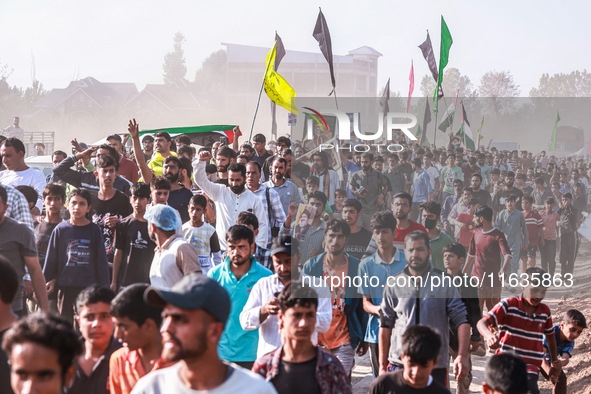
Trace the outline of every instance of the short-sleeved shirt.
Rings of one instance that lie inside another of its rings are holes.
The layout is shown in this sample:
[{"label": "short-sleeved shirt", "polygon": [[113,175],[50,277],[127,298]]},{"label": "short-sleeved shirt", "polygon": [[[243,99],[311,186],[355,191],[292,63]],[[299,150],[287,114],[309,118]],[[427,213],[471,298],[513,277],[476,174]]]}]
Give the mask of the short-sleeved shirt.
[{"label": "short-sleeved shirt", "polygon": [[485,316],[490,323],[499,329],[498,338],[499,336],[500,347],[496,350],[496,354],[511,352],[520,356],[526,364],[528,373],[537,374],[541,365],[544,354],[543,340],[545,335],[552,335],[554,332],[550,309],[546,304],[540,303],[536,308],[532,316],[528,316],[525,312],[524,301],[522,295],[512,298],[504,299],[492,308]]},{"label": "short-sleeved shirt", "polygon": [[458,179],[464,182],[464,175],[462,170],[460,167],[456,166],[452,168],[447,166],[441,170],[440,175],[440,182],[444,183],[443,192],[449,194],[454,194],[453,185],[454,180]]},{"label": "short-sleeved shirt", "polygon": [[467,225],[467,227],[459,227],[459,243],[463,245],[464,247],[468,247],[471,239],[474,228],[473,221],[473,216],[468,213],[461,213],[457,216],[456,221]]},{"label": "short-sleeved shirt", "polygon": [[525,220],[528,232],[528,235],[530,246],[537,246],[539,232],[539,228],[543,228],[543,223],[542,219],[540,215],[537,211],[524,212]]},{"label": "short-sleeved shirt", "polygon": [[168,362],[162,359],[157,360],[150,371],[145,370],[140,356],[137,350],[130,351],[128,347],[122,347],[114,352],[110,357],[109,368],[109,388],[111,394],[129,394],[140,378],[146,375],[147,373],[171,366],[175,364],[174,362]]},{"label": "short-sleeved shirt", "polygon": [[473,233],[468,250],[468,255],[476,257],[472,269],[471,275],[480,278],[486,275],[487,279],[486,285],[491,285],[488,275],[491,275],[493,281],[491,287],[495,287],[501,285],[498,275],[502,265],[501,256],[511,255],[511,251],[503,232],[495,228],[485,232],[481,228],[477,228]]},{"label": "short-sleeved shirt", "polygon": [[23,309],[23,291],[24,289],[22,279],[25,274],[25,257],[37,257],[37,251],[34,233],[25,225],[5,216],[0,226],[0,255],[6,259],[16,271],[19,282],[17,293],[12,303],[12,307],[13,311],[18,312]]},{"label": "short-sleeved shirt", "polygon": [[366,250],[368,245],[372,238],[372,233],[368,229],[361,227],[359,231],[355,233],[351,233],[347,240],[344,251],[349,254],[358,259],[361,259]]},{"label": "short-sleeved shirt", "polygon": [[557,240],[557,233],[556,231],[557,227],[556,223],[560,220],[560,216],[558,213],[554,212],[547,213],[546,211],[541,211],[540,214],[543,224],[543,236],[545,240]]},{"label": "short-sleeved shirt", "polygon": [[[330,349],[334,349],[350,343],[350,337],[345,310],[345,299],[346,287],[341,282],[341,286],[336,286],[331,289],[331,298],[333,317],[329,329],[324,333],[320,333],[318,337],[320,344],[324,347]],[[330,267],[324,260],[323,265],[323,278],[335,276],[340,278],[348,275],[348,266],[349,262],[340,267],[336,268]]]},{"label": "short-sleeved shirt", "polygon": [[[565,353],[572,357],[571,351],[574,349],[575,341],[570,341],[566,340],[562,342],[560,334],[561,329],[560,325],[554,325],[553,329],[554,331],[557,348],[557,355],[561,356]],[[551,359],[546,338],[544,336],[543,344],[545,351],[544,357],[549,364]]]},{"label": "short-sleeved shirt", "polygon": [[434,267],[442,271],[446,270],[444,265],[443,258],[443,248],[448,244],[454,242],[452,238],[448,234],[443,231],[439,230],[439,234],[437,237],[430,239],[429,244],[431,251],[431,261]]},{"label": "short-sleeved shirt", "polygon": [[[407,263],[404,253],[400,250],[396,250],[393,257],[392,261],[387,262],[382,259],[378,252],[362,260],[359,265],[358,271],[360,276],[363,280],[362,284],[359,288],[359,293],[365,296],[369,296],[373,305],[380,305],[383,297],[383,290],[389,277],[396,275],[404,270]],[[364,340],[369,343],[378,343],[379,329],[379,316],[370,313]],[[378,283],[370,284],[371,278],[378,278]],[[367,281],[362,278],[368,277]]]},{"label": "short-sleeved shirt", "polygon": [[437,394],[449,394],[450,392],[447,388],[443,387],[440,383],[430,377],[430,384],[423,388],[419,389],[410,386],[403,380],[403,370],[397,370],[395,372],[384,374],[375,379],[370,388],[369,392],[372,394],[418,394],[422,393]]},{"label": "short-sleeved shirt", "polygon": [[138,220],[131,214],[117,223],[115,235],[115,248],[123,251],[122,266],[119,276],[121,286],[128,286],[135,283],[150,283],[149,275],[151,263],[153,259],[156,246],[155,242],[149,237],[148,230],[148,222]]},{"label": "short-sleeved shirt", "polygon": [[170,191],[168,199],[167,204],[178,211],[181,217],[182,223],[187,223],[190,219],[188,209],[189,202],[193,195],[193,194],[188,188],[182,187],[179,189]]},{"label": "short-sleeved shirt", "polygon": [[109,372],[109,363],[112,354],[122,346],[118,339],[112,338],[111,342],[103,354],[96,363],[89,375],[84,372],[76,360],[73,361],[76,368],[75,376],[71,386],[65,391],[68,394],[108,394],[109,392],[108,384]]},{"label": "short-sleeved shirt", "polygon": [[92,220],[94,223],[98,224],[101,229],[105,243],[105,250],[109,262],[112,263],[115,249],[115,237],[116,227],[113,229],[109,227],[106,223],[107,218],[112,217],[117,217],[119,220],[128,216],[133,212],[129,199],[122,191],[114,190],[115,192],[112,198],[105,200],[101,200],[97,195],[92,197],[92,209],[93,213]]},{"label": "short-sleeved shirt", "polygon": [[223,360],[234,362],[250,362],[256,360],[258,341],[258,330],[248,331],[243,330],[240,324],[239,316],[247,302],[251,291],[254,286],[259,279],[272,275],[271,271],[259,264],[252,255],[250,261],[251,266],[248,272],[238,280],[230,268],[230,260],[227,256],[221,264],[211,269],[207,275],[215,280],[229,292],[231,300],[231,311],[223,333],[220,339],[218,347],[219,356]]}]

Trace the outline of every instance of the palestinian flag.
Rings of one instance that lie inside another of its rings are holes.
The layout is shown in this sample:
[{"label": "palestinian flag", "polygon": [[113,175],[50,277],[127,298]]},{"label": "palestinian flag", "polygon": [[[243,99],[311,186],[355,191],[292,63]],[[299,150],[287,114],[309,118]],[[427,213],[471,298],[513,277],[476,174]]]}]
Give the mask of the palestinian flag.
[{"label": "palestinian flag", "polygon": [[[140,131],[140,135],[149,134],[155,134],[162,131],[169,133],[173,137],[182,134],[186,135],[191,139],[192,143],[203,146],[209,145],[216,141],[219,141],[220,137],[228,137],[229,144],[233,144],[234,136],[233,130],[236,125],[206,125],[204,126],[192,126],[184,127],[166,128]],[[243,135],[240,131],[239,136]]]}]

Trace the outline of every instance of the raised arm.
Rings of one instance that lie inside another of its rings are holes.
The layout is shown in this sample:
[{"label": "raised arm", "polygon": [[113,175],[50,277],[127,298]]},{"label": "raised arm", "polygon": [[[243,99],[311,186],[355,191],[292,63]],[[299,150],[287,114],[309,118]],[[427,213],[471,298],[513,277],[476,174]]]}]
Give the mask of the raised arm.
[{"label": "raised arm", "polygon": [[141,147],[141,144],[139,136],[139,125],[134,118],[129,121],[128,127],[128,131],[131,136],[134,155],[137,164],[144,182],[145,183],[150,184],[151,180],[153,176],[153,172],[146,163],[145,156]]},{"label": "raised arm", "polygon": [[239,126],[235,126],[233,129],[234,136],[233,143],[232,147],[235,152],[238,152],[239,150],[239,145],[238,141],[240,132],[240,130]]}]

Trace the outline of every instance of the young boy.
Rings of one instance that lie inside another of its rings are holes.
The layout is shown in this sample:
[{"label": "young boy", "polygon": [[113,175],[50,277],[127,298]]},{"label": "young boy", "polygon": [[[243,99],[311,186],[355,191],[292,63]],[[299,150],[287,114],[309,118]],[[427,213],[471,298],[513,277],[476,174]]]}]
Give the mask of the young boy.
[{"label": "young boy", "polygon": [[[256,237],[259,232],[259,222],[257,216],[250,212],[241,212],[238,216],[236,224],[239,225],[243,225],[251,229]],[[261,247],[255,244],[255,250],[253,254],[256,259],[256,261],[273,272],[274,274],[274,267],[272,261],[271,250],[266,248]]]},{"label": "young boy", "polygon": [[[319,190],[320,181],[318,177],[311,174],[306,180],[305,187],[305,192],[302,199],[305,203],[308,203],[310,194],[318,190]],[[333,212],[327,200],[324,210],[322,214],[330,214]]]},{"label": "young boy", "polygon": [[[447,274],[453,277],[464,276],[461,287],[459,288],[461,299],[467,310],[468,320],[471,327],[472,333],[470,340],[472,352],[478,351],[480,345],[481,337],[476,326],[477,322],[482,318],[478,295],[478,288],[469,284],[469,276],[461,274],[461,271],[466,258],[466,250],[463,245],[456,243],[451,243],[443,246],[443,259],[445,268]],[[459,348],[457,328],[450,326],[450,343],[449,341],[450,354],[453,359],[457,357]],[[462,394],[468,394],[470,385],[473,377],[471,370],[472,363],[469,357],[470,370],[465,378],[458,381],[457,393]],[[480,356],[485,354],[481,351]]]},{"label": "young boy", "polygon": [[541,261],[542,269],[549,273],[553,277],[555,272],[556,264],[557,236],[557,223],[560,219],[560,215],[555,210],[555,202],[554,198],[550,197],[545,200],[545,208],[540,214],[543,225],[543,234],[542,241],[540,244]]},{"label": "young boy", "polygon": [[80,334],[84,340],[82,354],[75,359],[76,372],[71,385],[67,393],[109,393],[108,383],[109,371],[109,361],[112,354],[123,345],[113,336],[114,324],[110,312],[110,304],[115,295],[107,286],[93,285],[82,290],[76,300],[76,321],[79,326]]},{"label": "young boy", "polygon": [[[490,349],[497,349],[496,354],[508,352],[514,352],[521,356],[527,365],[529,391],[533,393],[539,393],[538,384],[538,374],[544,354],[544,349],[542,335],[544,335],[548,344],[551,361],[549,373],[553,381],[558,378],[562,366],[557,355],[557,346],[555,338],[550,309],[547,305],[541,302],[546,294],[547,288],[542,286],[534,286],[536,279],[542,278],[545,273],[540,267],[533,267],[526,270],[527,277],[523,283],[523,291],[521,295],[503,300],[490,310],[478,323],[478,329],[488,345]],[[495,334],[489,326],[496,327],[499,334]]]},{"label": "young boy", "polygon": [[333,218],[337,219],[341,219],[341,216],[343,208],[343,204],[347,198],[347,193],[345,189],[338,188],[335,192],[335,204],[331,205],[330,207],[333,212]]},{"label": "young boy", "polygon": [[207,200],[205,196],[198,194],[191,197],[188,209],[190,220],[182,226],[183,233],[183,237],[196,249],[199,256],[199,262],[202,268],[203,273],[206,274],[214,266],[219,265],[221,261],[220,246],[215,227],[203,221],[203,216],[207,208]]},{"label": "young boy", "polygon": [[572,275],[574,270],[576,243],[577,218],[578,214],[577,210],[572,204],[573,198],[571,193],[566,193],[562,195],[560,209],[557,211],[560,216],[560,254],[561,274],[563,278],[568,274]]},{"label": "young boy", "polygon": [[[585,317],[581,312],[575,309],[571,309],[567,311],[565,319],[558,325],[553,325],[554,335],[557,345],[557,351],[558,357],[563,367],[567,365],[571,356],[571,352],[574,347],[574,342],[580,335],[587,326]],[[544,339],[544,347],[546,350],[542,364],[541,374],[547,379],[549,379],[550,367],[550,356],[548,348],[548,343]],[[567,383],[567,379],[564,371],[561,371],[553,390],[554,394],[566,393]]]},{"label": "young boy", "polygon": [[468,202],[468,208],[467,212],[459,213],[454,222],[462,223],[459,232],[459,243],[466,248],[469,246],[475,226],[473,222],[474,220],[474,212],[479,203],[478,198],[471,198]]},{"label": "young boy", "polygon": [[43,271],[47,283],[48,295],[57,290],[58,306],[61,315],[69,321],[73,322],[74,313],[73,309],[75,300],[82,289],[96,283],[109,287],[109,277],[108,266],[102,233],[99,226],[89,220],[86,216],[91,210],[91,195],[87,190],[75,189],[70,194],[68,205],[71,220],[62,222],[56,226],[50,237]]},{"label": "young boy", "polygon": [[33,187],[25,185],[19,185],[14,188],[24,195],[24,196],[27,201],[29,209],[31,213],[33,220],[35,220],[36,216],[33,212],[39,197],[37,191]]},{"label": "young boy", "polygon": [[408,328],[404,333],[402,337],[402,349],[401,358],[404,369],[381,375],[373,382],[370,389],[370,393],[374,394],[383,393],[428,393],[432,394],[445,393],[451,392],[431,377],[431,373],[438,363],[438,355],[441,345],[441,339],[438,333],[429,327],[422,325],[416,325]]},{"label": "young boy", "polygon": [[148,224],[144,217],[147,207],[150,202],[150,187],[144,183],[135,183],[130,190],[131,194],[129,200],[133,210],[132,214],[124,218],[117,223],[115,234],[115,250],[113,262],[114,263],[111,289],[116,292],[121,287],[129,286],[134,283],[149,283],[149,273],[151,261],[153,260],[156,244],[150,237],[148,233]]},{"label": "young boy", "polygon": [[162,337],[160,333],[162,308],[150,306],[145,302],[143,296],[148,285],[138,283],[129,286],[120,292],[111,302],[110,311],[115,327],[114,336],[126,345],[113,353],[109,363],[109,382],[110,392],[114,394],[129,394],[139,379],[149,372],[170,366],[175,363],[164,361],[161,356],[162,352]]},{"label": "young boy", "polygon": [[526,394],[528,390],[526,364],[520,357],[510,353],[496,354],[490,359],[486,367],[485,376],[485,381],[482,385],[484,394]]},{"label": "young boy", "polygon": [[[65,187],[55,183],[50,183],[43,188],[42,201],[45,208],[45,215],[41,221],[36,223],[35,230],[35,234],[37,242],[37,247],[40,266],[44,266],[47,251],[51,234],[57,225],[63,221],[61,214],[61,209],[65,202],[66,198]],[[51,311],[57,312],[57,294],[54,293],[48,297]]]},{"label": "young boy", "polygon": [[524,245],[521,252],[522,272],[526,272],[528,260],[529,257],[529,267],[534,267],[538,248],[538,238],[540,241],[540,247],[544,246],[543,229],[544,227],[542,219],[539,213],[533,209],[533,197],[525,194],[522,200],[522,205],[524,210],[524,214],[528,235],[528,244]]}]

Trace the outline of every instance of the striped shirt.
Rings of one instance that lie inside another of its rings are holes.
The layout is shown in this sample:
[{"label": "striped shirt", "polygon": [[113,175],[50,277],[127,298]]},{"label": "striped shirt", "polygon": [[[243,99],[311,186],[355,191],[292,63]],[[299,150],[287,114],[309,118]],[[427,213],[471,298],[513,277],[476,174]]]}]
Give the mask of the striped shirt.
[{"label": "striped shirt", "polygon": [[496,305],[485,316],[492,325],[498,327],[500,347],[495,353],[498,354],[508,352],[513,352],[520,356],[527,365],[527,369],[528,373],[537,374],[542,363],[545,350],[543,344],[545,335],[553,335],[554,332],[550,309],[546,304],[540,302],[531,318],[525,311],[524,303],[522,295],[512,298],[504,299]]},{"label": "striped shirt", "polygon": [[529,241],[530,246],[537,246],[538,242],[539,229],[542,228],[542,230],[544,225],[540,214],[536,211],[530,211],[528,212],[524,211],[525,222],[526,224]]}]

